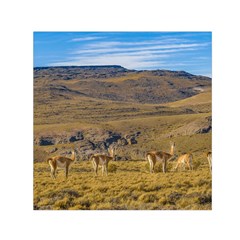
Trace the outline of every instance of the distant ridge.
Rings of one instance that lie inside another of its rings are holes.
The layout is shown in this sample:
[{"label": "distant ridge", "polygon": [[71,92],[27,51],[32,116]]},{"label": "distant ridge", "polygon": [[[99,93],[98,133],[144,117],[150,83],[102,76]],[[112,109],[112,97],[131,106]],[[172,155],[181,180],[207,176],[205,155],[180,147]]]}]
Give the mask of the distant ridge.
[{"label": "distant ridge", "polygon": [[[130,70],[118,65],[99,65],[94,66],[71,66],[34,68],[35,94],[38,94],[39,99],[41,100],[45,93],[52,99],[66,98],[67,99],[83,95],[95,99],[126,102],[158,104],[176,101],[193,96],[199,93],[199,89],[202,91],[211,88],[211,79],[203,76],[198,76],[182,71],[156,70],[146,70],[140,71],[134,70]],[[47,99],[45,94],[45,100]]]},{"label": "distant ridge", "polygon": [[63,68],[67,69],[74,68],[89,69],[104,68],[114,68],[127,69],[119,65],[88,65],[78,66],[74,65],[72,66],[54,66],[38,67],[34,67],[34,69],[43,69],[58,68]]},{"label": "distant ridge", "polygon": [[106,70],[113,70],[119,72],[139,72],[139,73],[143,72],[147,72],[151,73],[156,76],[163,76],[167,75],[170,76],[174,76],[186,78],[194,78],[196,77],[212,79],[208,77],[201,75],[197,75],[184,71],[179,71],[163,69],[143,70],[128,69],[120,65],[82,65],[78,66],[74,65],[72,66],[50,66],[38,67],[34,67],[34,71],[49,70],[54,70],[54,69],[58,70],[62,69],[63,70],[74,70],[78,69],[85,70],[97,70],[101,71]]}]

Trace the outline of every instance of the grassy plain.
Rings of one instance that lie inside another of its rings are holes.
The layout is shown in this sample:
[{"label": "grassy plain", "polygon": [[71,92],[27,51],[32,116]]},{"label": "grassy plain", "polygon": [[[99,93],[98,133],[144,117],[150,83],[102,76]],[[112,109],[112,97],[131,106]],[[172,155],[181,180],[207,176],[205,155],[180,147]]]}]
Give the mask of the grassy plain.
[{"label": "grassy plain", "polygon": [[[107,99],[81,94],[86,87],[90,91],[89,84],[95,83],[87,83],[82,87],[80,81],[75,79],[65,80],[49,80],[48,77],[37,78],[34,84],[34,137],[44,134],[52,135],[62,132],[70,132],[75,129],[90,130],[97,133],[101,130],[106,130],[120,133],[124,135],[140,132],[136,144],[119,146],[117,156],[130,156],[128,161],[113,161],[109,163],[109,176],[101,176],[101,169],[99,169],[99,176],[94,176],[91,162],[80,160],[73,164],[67,180],[65,179],[63,170],[59,170],[56,181],[50,178],[50,166],[45,162],[46,158],[55,154],[52,149],[70,149],[81,146],[82,142],[67,143],[45,146],[34,145],[34,158],[42,161],[34,161],[34,180],[33,184],[34,190],[34,209],[76,210],[81,209],[89,210],[94,209],[104,210],[117,209],[128,210],[132,209],[147,210],[153,209],[176,210],[212,210],[212,178],[209,170],[205,153],[211,149],[212,139],[212,131],[202,134],[184,134],[185,127],[187,132],[189,124],[193,123],[197,120],[203,120],[211,115],[211,89],[206,89],[202,92],[194,96],[173,102],[153,104],[136,101],[126,95],[124,101]],[[144,158],[145,152],[149,150],[161,150],[169,152],[171,139],[176,142],[176,151],[178,155],[188,152],[192,152],[194,159],[194,171],[172,171],[176,162],[170,162],[168,166],[168,172],[164,175],[159,164],[155,167],[155,173],[150,174],[148,164]],[[126,76],[110,77],[100,81],[106,84],[126,84],[128,93],[131,89],[127,84],[128,80],[132,80],[131,84],[137,83],[139,78],[147,78],[148,74],[144,72],[139,74],[131,73]],[[178,86],[184,83],[184,89],[191,84],[191,79],[187,82],[177,78],[161,89],[166,96],[173,91],[166,86]],[[183,128],[181,134],[173,134],[170,140],[167,134]],[[106,92],[110,89],[114,92],[115,87],[111,85]],[[151,76],[152,81],[157,80],[157,76]],[[160,83],[167,84],[167,77]]]},{"label": "grassy plain", "polygon": [[51,179],[48,165],[45,163],[34,163],[34,209],[50,209],[61,210],[70,209],[74,210],[83,209],[87,210],[91,209],[106,210],[112,209],[117,210],[151,210],[155,209],[162,210],[176,210],[180,209],[191,210],[211,209],[212,195],[212,188],[211,175],[208,169],[207,163],[204,158],[199,157],[194,160],[195,169],[192,171],[181,171],[173,172],[171,169],[175,164],[169,164],[169,171],[165,174],[160,172],[161,166],[157,164],[154,175],[148,172],[148,164],[144,161],[127,161],[109,162],[109,169],[110,172],[108,176],[101,176],[101,170],[98,177],[94,175],[90,161],[84,161],[74,164],[70,172],[69,180],[65,180],[63,169],[59,171],[56,180]]}]

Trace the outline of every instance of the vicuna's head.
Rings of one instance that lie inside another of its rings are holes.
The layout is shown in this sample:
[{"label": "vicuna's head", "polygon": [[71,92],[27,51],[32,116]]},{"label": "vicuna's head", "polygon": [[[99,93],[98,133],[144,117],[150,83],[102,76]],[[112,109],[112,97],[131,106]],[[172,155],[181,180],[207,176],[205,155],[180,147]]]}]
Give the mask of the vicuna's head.
[{"label": "vicuna's head", "polygon": [[108,148],[108,152],[110,156],[111,157],[112,157],[115,162],[116,158],[116,153],[117,147],[115,146],[111,146]]}]

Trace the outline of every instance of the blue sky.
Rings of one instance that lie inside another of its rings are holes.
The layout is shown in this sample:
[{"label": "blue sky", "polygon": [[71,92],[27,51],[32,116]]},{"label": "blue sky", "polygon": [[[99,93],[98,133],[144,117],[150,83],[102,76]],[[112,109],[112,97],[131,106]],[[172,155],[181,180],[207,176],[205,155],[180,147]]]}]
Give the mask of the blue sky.
[{"label": "blue sky", "polygon": [[129,69],[144,70],[162,69],[175,70],[181,70],[198,75],[203,75],[211,77],[212,73],[212,37],[211,32],[34,32],[34,67],[45,66],[102,65],[120,65]]}]

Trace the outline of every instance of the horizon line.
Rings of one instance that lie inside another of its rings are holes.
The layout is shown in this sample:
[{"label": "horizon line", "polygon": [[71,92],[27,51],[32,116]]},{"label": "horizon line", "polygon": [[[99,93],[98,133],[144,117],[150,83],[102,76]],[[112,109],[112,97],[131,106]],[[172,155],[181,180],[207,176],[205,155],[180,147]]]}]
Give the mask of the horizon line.
[{"label": "horizon line", "polygon": [[202,76],[207,77],[212,79],[212,75],[211,77],[206,75],[200,74],[195,74],[191,73],[188,71],[183,70],[179,70],[161,69],[157,68],[153,69],[137,69],[139,70],[134,69],[130,69],[125,67],[121,65],[117,65],[113,64],[114,65],[67,65],[49,66],[34,66],[33,69],[38,68],[59,68],[63,67],[63,68],[80,67],[82,68],[87,67],[85,68],[90,67],[119,67],[123,68],[127,70],[138,71],[163,71],[180,72],[184,72],[188,73],[192,75],[198,76]]}]

